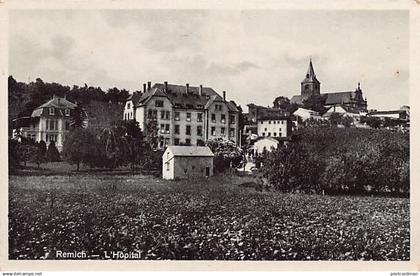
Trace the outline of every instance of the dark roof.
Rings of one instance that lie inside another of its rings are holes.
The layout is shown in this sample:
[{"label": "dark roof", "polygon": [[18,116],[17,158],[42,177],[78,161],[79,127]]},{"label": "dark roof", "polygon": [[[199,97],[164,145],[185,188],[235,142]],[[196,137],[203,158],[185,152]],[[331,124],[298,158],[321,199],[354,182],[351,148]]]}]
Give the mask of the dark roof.
[{"label": "dark roof", "polygon": [[261,120],[280,119],[287,119],[290,115],[290,113],[282,110],[280,109],[268,108],[264,108],[259,110],[258,116],[257,120]]},{"label": "dark roof", "polygon": [[229,111],[235,112],[239,112],[239,110],[236,105],[234,101],[228,101],[230,102],[226,102],[226,103],[228,107]]},{"label": "dark roof", "polygon": [[132,95],[131,93],[127,99],[127,101],[131,100],[132,101],[134,105],[138,104],[138,102],[140,99],[143,93],[134,92]]},{"label": "dark roof", "polygon": [[65,98],[59,97],[53,97],[53,99],[52,99],[38,107],[39,108],[49,107],[64,108],[68,108],[72,109],[73,108],[77,105],[69,101]]},{"label": "dark roof", "polygon": [[351,101],[352,96],[354,98],[353,92],[351,91],[346,91],[344,92],[340,92],[324,93],[320,94],[323,95],[327,95],[326,104],[325,102],[326,105],[339,104],[352,102]]},{"label": "dark roof", "polygon": [[69,101],[65,98],[59,97],[55,97],[54,95],[53,99],[52,99],[33,110],[31,117],[38,117],[42,115],[43,113],[43,109],[53,107],[59,109],[55,111],[60,115],[64,117],[64,113],[61,111],[64,109],[74,109],[77,105]]},{"label": "dark roof", "polygon": [[[321,96],[325,95],[327,96],[325,104],[326,105],[343,104],[352,102],[351,98],[355,98],[355,92],[351,91],[345,91],[343,92],[322,93],[321,92]],[[295,95],[290,99],[291,103],[300,104],[302,104],[302,96],[300,95]]]},{"label": "dark roof", "polygon": [[[188,88],[188,94],[186,91],[186,86],[183,85],[167,84],[167,90],[165,93],[165,84],[160,83],[156,83],[145,93],[141,94],[139,100],[135,104],[136,106],[145,104],[151,97],[155,96],[159,96],[168,98],[174,106],[176,108],[197,109],[201,109],[206,108],[214,102],[225,102],[223,99],[216,91],[209,87],[202,87],[202,93],[200,96],[200,87],[190,86]],[[232,102],[225,101],[230,111],[238,112],[236,105]]]}]

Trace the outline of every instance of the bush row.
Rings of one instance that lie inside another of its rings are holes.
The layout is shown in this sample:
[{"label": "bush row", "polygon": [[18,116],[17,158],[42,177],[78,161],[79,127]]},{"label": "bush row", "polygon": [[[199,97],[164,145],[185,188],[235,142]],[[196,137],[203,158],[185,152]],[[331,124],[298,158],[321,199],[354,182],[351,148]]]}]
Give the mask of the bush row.
[{"label": "bush row", "polygon": [[409,195],[409,135],[383,130],[361,129],[317,128],[302,129],[294,141],[266,155],[263,161],[263,174],[276,189],[287,192],[299,191],[315,193],[344,194],[376,194]]}]

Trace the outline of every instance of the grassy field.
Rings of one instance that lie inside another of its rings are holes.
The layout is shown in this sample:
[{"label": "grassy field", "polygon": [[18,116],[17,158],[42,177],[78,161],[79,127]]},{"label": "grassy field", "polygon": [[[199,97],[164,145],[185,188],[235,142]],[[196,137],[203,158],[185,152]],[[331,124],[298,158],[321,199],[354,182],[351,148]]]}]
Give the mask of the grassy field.
[{"label": "grassy field", "polygon": [[78,174],[37,176],[10,176],[9,187],[9,259],[22,259],[54,258],[55,249],[68,252],[84,250],[90,258],[105,258],[104,251],[140,252],[142,259],[197,259],[238,260],[408,260],[410,251],[409,230],[409,199],[397,198],[304,195],[300,194],[282,194],[268,191],[260,192],[237,185],[251,179],[235,177],[215,177],[207,180],[165,181],[151,176],[86,173]]}]

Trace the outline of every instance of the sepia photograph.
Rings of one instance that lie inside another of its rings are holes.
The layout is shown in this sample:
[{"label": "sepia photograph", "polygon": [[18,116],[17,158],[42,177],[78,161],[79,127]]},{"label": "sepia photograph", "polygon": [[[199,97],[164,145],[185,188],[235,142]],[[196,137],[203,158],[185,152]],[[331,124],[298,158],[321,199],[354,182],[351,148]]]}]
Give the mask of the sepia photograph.
[{"label": "sepia photograph", "polygon": [[99,260],[308,261],[411,261],[410,251],[410,61],[409,57],[410,19],[408,10],[251,9],[16,9],[8,11],[8,207],[7,260]]}]

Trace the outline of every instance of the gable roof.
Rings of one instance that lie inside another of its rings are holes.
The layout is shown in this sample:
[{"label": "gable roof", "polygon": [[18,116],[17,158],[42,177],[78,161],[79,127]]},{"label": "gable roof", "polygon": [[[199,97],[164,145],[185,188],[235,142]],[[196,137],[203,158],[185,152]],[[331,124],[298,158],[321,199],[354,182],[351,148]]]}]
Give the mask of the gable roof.
[{"label": "gable roof", "polygon": [[59,97],[53,97],[53,99],[52,99],[38,107],[37,109],[40,108],[48,107],[65,108],[69,108],[71,109],[76,107],[77,105],[69,101],[65,98]]},{"label": "gable roof", "polygon": [[[342,92],[321,93],[321,97],[323,95],[327,96],[325,104],[326,105],[343,104],[352,102],[351,98],[355,98],[355,96],[354,91],[346,91]],[[294,103],[299,105],[303,103],[302,96],[300,95],[294,95],[289,102]]]},{"label": "gable roof", "polygon": [[149,90],[142,94],[140,98],[136,104],[136,106],[145,104],[151,97],[156,96],[167,97],[176,108],[183,108],[202,109],[206,107],[212,103],[212,102],[219,101],[223,102],[223,98],[215,91],[209,87],[202,87],[202,94],[199,93],[200,87],[189,86],[187,94],[186,91],[186,86],[183,85],[167,84],[167,90],[165,93],[165,84],[160,83],[156,83]]},{"label": "gable roof", "polygon": [[226,102],[227,106],[229,110],[230,111],[235,112],[239,112],[239,110],[236,105],[234,101],[228,101],[230,102]]},{"label": "gable roof", "polygon": [[354,97],[353,92],[351,91],[347,91],[343,92],[339,92],[325,93],[320,94],[323,95],[327,95],[327,98],[325,104],[327,105],[338,104],[347,103],[351,102],[351,98]]},{"label": "gable roof", "polygon": [[311,114],[312,115],[319,115],[319,112],[313,110],[307,109],[300,107],[294,112],[292,113],[295,114],[298,112],[298,113],[301,112],[306,112]]},{"label": "gable roof", "polygon": [[134,93],[129,95],[127,99],[127,101],[130,101],[131,100],[135,106],[138,103],[143,93],[134,92]]},{"label": "gable roof", "polygon": [[171,153],[175,156],[194,156],[209,157],[213,157],[214,155],[210,148],[207,146],[168,146],[164,154],[168,151],[173,152]]},{"label": "gable roof", "polygon": [[52,108],[57,108],[56,113],[62,115],[60,116],[64,116],[62,109],[74,109],[77,105],[69,101],[65,98],[59,97],[55,97],[54,95],[53,99],[52,99],[38,107],[34,109],[32,113],[31,112],[31,117],[40,117],[43,113],[43,109],[45,108],[49,108],[54,107]]}]

